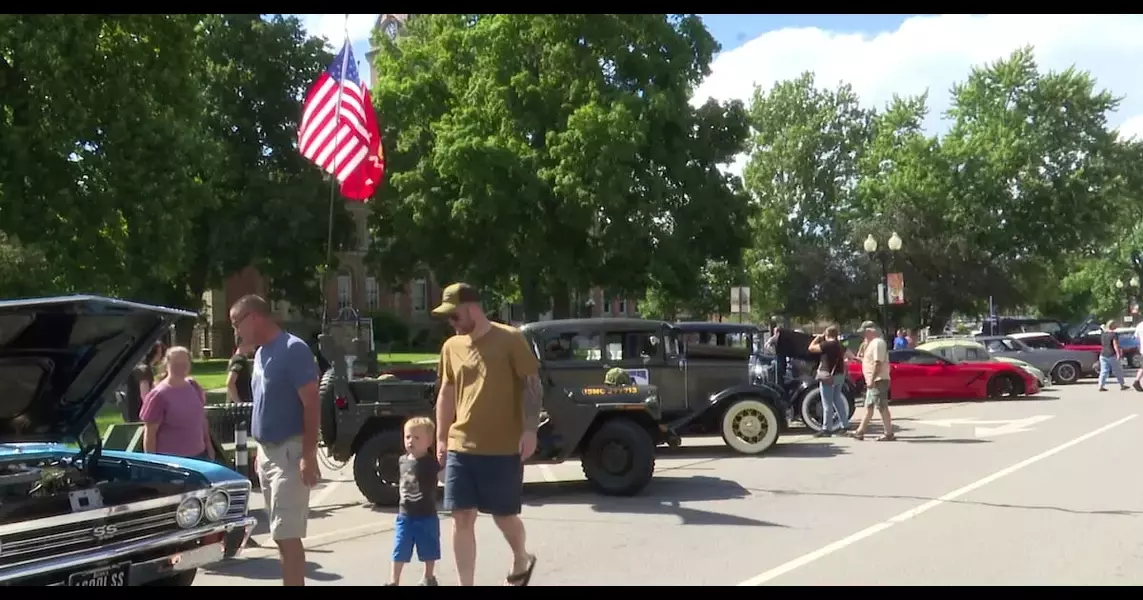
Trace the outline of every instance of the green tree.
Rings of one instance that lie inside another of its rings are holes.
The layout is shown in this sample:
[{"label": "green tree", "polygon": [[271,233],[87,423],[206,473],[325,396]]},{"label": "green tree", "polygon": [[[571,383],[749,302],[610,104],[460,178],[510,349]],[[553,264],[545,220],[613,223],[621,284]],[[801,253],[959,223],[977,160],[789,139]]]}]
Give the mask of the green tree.
[{"label": "green tree", "polygon": [[36,281],[40,292],[80,290],[130,294],[148,282],[170,278],[186,249],[188,233],[186,223],[201,203],[210,201],[207,164],[213,153],[198,124],[204,108],[195,29],[202,15],[0,15],[0,227],[33,256],[50,257]]},{"label": "green tree", "polygon": [[546,309],[551,297],[556,316],[570,315],[570,291],[600,284],[616,292],[638,293],[651,286],[677,297],[696,287],[706,259],[735,261],[744,239],[745,201],[732,178],[717,169],[740,151],[747,129],[741,104],[690,106],[691,91],[708,72],[717,44],[694,15],[420,15],[395,43],[376,35],[380,50],[374,67],[380,75],[374,98],[384,125],[389,181],[373,206],[371,260],[394,281],[428,266],[443,280],[465,278],[502,291],[518,290],[529,319]]},{"label": "green tree", "polygon": [[822,314],[844,321],[857,317],[873,294],[876,279],[870,279],[860,267],[860,245],[851,226],[862,208],[857,197],[858,165],[871,137],[874,112],[861,106],[859,98],[847,84],[832,90],[816,89],[812,73],[806,73],[797,79],[777,83],[769,92],[756,88],[750,108],[753,137],[750,144],[750,157],[743,173],[746,187],[756,204],[750,219],[752,238],[745,262],[751,274],[752,300],[765,313],[776,311],[794,318],[812,318]]}]

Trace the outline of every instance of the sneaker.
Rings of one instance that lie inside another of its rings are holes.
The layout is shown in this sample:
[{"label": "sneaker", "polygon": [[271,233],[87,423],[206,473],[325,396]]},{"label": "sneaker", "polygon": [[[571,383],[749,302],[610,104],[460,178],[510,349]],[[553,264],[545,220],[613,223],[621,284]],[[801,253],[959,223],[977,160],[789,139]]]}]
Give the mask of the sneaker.
[{"label": "sneaker", "polygon": [[434,577],[426,577],[421,581],[419,585],[422,586],[435,587],[439,586],[437,579]]},{"label": "sneaker", "polygon": [[1131,388],[1128,387],[1130,386],[1125,385],[1121,385],[1120,387],[1120,391],[1125,391]]},{"label": "sneaker", "polygon": [[814,433],[812,437],[818,438],[831,437],[833,433],[823,430]]},{"label": "sneaker", "polygon": [[1099,390],[1097,391],[1102,392],[1106,392],[1107,390],[1106,388],[1102,387],[1101,387],[1097,389]]}]

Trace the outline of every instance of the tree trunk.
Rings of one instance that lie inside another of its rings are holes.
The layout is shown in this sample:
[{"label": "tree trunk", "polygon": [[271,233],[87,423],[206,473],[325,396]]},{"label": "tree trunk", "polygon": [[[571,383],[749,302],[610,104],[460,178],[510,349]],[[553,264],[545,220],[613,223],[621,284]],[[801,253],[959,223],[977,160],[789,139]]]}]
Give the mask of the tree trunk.
[{"label": "tree trunk", "polygon": [[538,283],[540,278],[531,275],[520,274],[520,288],[525,320],[525,322],[534,322],[539,320],[541,313],[547,310],[548,302],[544,300],[542,290]]},{"label": "tree trunk", "polygon": [[571,302],[571,295],[567,285],[562,283],[552,284],[552,295],[551,302],[553,319],[564,319],[573,317]]}]

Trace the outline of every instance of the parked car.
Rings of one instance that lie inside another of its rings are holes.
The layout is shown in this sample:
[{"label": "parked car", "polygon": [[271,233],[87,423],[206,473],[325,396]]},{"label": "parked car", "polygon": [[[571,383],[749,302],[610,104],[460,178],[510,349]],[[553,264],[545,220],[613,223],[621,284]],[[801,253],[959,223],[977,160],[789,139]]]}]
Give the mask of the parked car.
[{"label": "parked car", "polygon": [[1143,356],[1140,352],[1140,340],[1136,337],[1134,328],[1130,327],[1123,327],[1115,329],[1123,356],[1124,361],[1132,368],[1139,368],[1143,367]]},{"label": "parked car", "polygon": [[[814,377],[819,357],[808,352],[811,335],[798,331],[784,331],[776,348],[767,348],[761,341],[763,332],[753,325],[701,322],[679,322],[672,326],[683,334],[689,367],[706,361],[714,353],[734,352],[737,361],[726,365],[727,378],[740,377],[739,370],[744,364],[748,371],[750,384],[756,387],[768,387],[781,392],[787,407],[786,421],[790,424],[798,422],[815,432],[821,430],[822,408],[819,385]],[[843,389],[851,416],[860,404],[851,381]],[[773,350],[782,351],[787,357],[786,371],[779,381],[777,370],[777,358]],[[719,393],[722,389],[717,381],[711,381],[709,386],[699,392]],[[720,346],[732,345],[735,349],[716,349]]]},{"label": "parked car", "polygon": [[0,301],[0,381],[5,389],[0,419],[0,585],[111,587],[146,585],[191,586],[198,569],[223,561],[227,534],[243,530],[243,543],[255,525],[247,506],[251,485],[244,476],[215,463],[177,457],[104,450],[95,420],[110,390],[117,388],[175,319],[198,317],[195,313],[90,296]]},{"label": "parked car", "polygon": [[1053,382],[1045,372],[1029,363],[1019,359],[1005,356],[995,356],[990,354],[983,344],[967,338],[944,338],[922,344],[919,348],[931,352],[951,361],[956,362],[977,361],[982,362],[995,361],[1011,364],[1022,369],[1037,380],[1042,388],[1049,386]]},{"label": "parked car", "polygon": [[1019,340],[1031,348],[1036,349],[1061,349],[1086,352],[1091,354],[1096,365],[1096,369],[1098,372],[1098,357],[1102,346],[1098,343],[1093,344],[1081,343],[1067,343],[1061,342],[1056,338],[1050,334],[1041,332],[1026,332],[1024,333],[1016,333],[1010,334],[1011,337]]},{"label": "parked car", "polygon": [[1012,336],[977,336],[976,340],[985,346],[992,357],[1011,357],[1030,363],[1050,375],[1053,381],[1058,384],[1073,384],[1082,376],[1089,376],[1098,373],[1092,371],[1092,365],[1096,358],[1089,352],[1060,349],[1034,349]]},{"label": "parked car", "polygon": [[[1041,388],[1036,378],[1017,366],[997,361],[973,361],[955,362],[921,349],[890,351],[890,396],[893,400],[960,399],[1014,398],[1024,395],[1032,396],[1039,393]],[[851,377],[863,391],[864,387],[860,362],[851,361],[848,366]]]}]

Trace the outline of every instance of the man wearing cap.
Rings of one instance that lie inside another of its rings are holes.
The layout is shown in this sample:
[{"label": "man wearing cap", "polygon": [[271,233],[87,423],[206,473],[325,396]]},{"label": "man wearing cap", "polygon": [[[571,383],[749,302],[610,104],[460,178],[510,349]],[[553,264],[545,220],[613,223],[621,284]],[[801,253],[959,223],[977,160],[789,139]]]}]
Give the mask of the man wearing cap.
[{"label": "man wearing cap", "polygon": [[432,311],[434,316],[446,317],[456,333],[442,345],[439,364],[440,388],[436,406],[438,459],[445,468],[444,508],[452,512],[454,557],[461,586],[474,586],[476,547],[474,528],[478,513],[491,514],[513,552],[513,563],[504,585],[528,586],[537,558],[526,551],[524,526],[520,518],[524,462],[535,452],[542,401],[542,389],[538,375],[539,362],[521,332],[512,326],[490,322],[481,307],[479,291],[464,283],[454,283],[443,290],[441,304]]},{"label": "man wearing cap", "polygon": [[890,370],[887,342],[880,336],[876,325],[870,321],[864,321],[861,326],[864,338],[860,354],[866,387],[865,408],[866,412],[859,426],[851,435],[858,440],[864,440],[864,433],[872,421],[874,409],[880,413],[883,423],[884,433],[877,441],[894,441],[889,404]]}]

